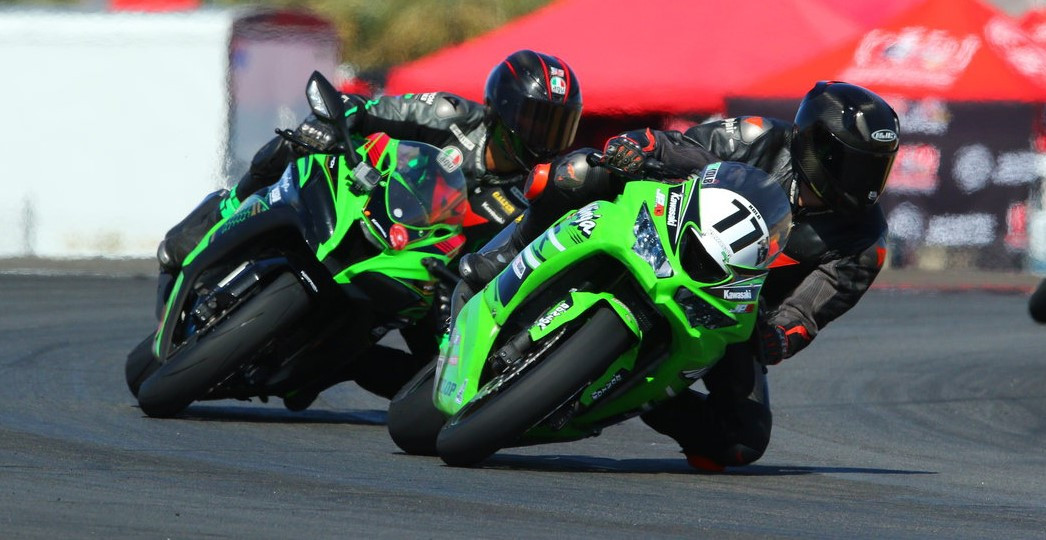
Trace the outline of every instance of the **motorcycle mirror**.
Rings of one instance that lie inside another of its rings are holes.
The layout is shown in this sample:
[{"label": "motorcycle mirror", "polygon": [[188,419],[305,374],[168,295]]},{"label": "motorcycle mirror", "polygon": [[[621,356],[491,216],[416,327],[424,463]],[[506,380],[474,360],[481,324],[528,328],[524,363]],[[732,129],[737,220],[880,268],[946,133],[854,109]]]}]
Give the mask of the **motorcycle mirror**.
[{"label": "motorcycle mirror", "polygon": [[313,112],[317,117],[333,125],[341,135],[340,139],[348,145],[345,156],[350,166],[355,167],[361,163],[360,157],[351,148],[351,138],[344,120],[346,115],[346,99],[319,71],[314,71],[309,78],[306,89],[306,96]]},{"label": "motorcycle mirror", "polygon": [[329,81],[318,71],[314,71],[308,80],[306,91],[307,99],[314,114],[320,118],[332,122],[339,120],[344,117],[345,110],[341,95]]}]

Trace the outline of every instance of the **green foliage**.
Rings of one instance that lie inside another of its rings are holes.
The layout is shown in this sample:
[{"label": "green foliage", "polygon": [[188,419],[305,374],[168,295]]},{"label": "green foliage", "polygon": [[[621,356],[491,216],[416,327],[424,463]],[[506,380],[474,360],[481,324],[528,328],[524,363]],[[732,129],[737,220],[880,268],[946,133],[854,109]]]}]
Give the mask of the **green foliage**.
[{"label": "green foliage", "polygon": [[[548,4],[549,0],[277,0],[200,0],[203,6],[235,6],[256,5],[309,10],[330,20],[336,25],[342,44],[342,57],[365,71],[385,68],[414,59],[449,45],[456,44],[496,28],[515,18]],[[0,6],[69,6],[93,8],[104,7],[108,2],[104,0],[0,0]]]},{"label": "green foliage", "polygon": [[249,4],[308,9],[332,21],[337,27],[342,43],[342,57],[364,70],[380,69],[411,60],[453,44],[459,43],[503,25],[510,20],[547,4],[550,0],[308,0],[304,1],[272,0],[249,2],[238,0],[214,0],[213,5],[242,5]]}]

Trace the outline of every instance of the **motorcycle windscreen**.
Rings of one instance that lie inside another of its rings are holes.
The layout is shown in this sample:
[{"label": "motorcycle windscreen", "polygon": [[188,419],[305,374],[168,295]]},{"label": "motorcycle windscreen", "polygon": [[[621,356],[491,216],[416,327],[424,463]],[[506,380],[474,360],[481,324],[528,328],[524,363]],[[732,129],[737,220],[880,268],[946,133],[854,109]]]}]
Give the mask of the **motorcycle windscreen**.
[{"label": "motorcycle windscreen", "polygon": [[[783,188],[763,171],[743,163],[727,162],[716,162],[708,165],[701,174],[702,234],[716,237],[716,242],[709,242],[710,253],[718,253],[717,244],[727,243],[738,235],[763,230],[764,234],[752,234],[751,236],[764,238],[757,247],[759,267],[768,266],[786,244],[791,225],[791,204]],[[736,253],[738,246],[731,246],[729,252]],[[749,225],[749,221],[762,223],[756,226]],[[716,207],[717,200],[721,200],[723,207]],[[736,194],[736,196],[722,196],[726,192]]]},{"label": "motorcycle windscreen", "polygon": [[386,202],[389,215],[393,220],[406,226],[425,227],[440,223],[457,224],[462,221],[466,208],[466,181],[460,167],[460,152],[456,156],[452,150],[441,150],[426,144],[402,140],[398,146],[395,170],[389,175]]}]

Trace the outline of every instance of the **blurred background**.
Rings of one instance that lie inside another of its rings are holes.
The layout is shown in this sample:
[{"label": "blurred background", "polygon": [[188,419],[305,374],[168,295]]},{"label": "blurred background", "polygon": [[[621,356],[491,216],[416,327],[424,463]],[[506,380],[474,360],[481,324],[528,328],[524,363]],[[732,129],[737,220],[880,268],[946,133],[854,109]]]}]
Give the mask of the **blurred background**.
[{"label": "blurred background", "polygon": [[293,128],[307,113],[303,87],[312,70],[322,71],[344,91],[370,96],[445,90],[480,102],[486,74],[500,59],[523,47],[559,56],[575,69],[586,104],[576,146],[598,146],[614,132],[644,127],[681,130],[702,121],[736,115],[791,117],[800,98],[819,79],[837,79],[864,85],[882,94],[901,116],[902,146],[883,201],[891,227],[889,266],[932,270],[958,267],[1046,275],[1046,158],[1046,2],[1039,0],[741,0],[730,1],[616,0],[334,0],[249,2],[186,0],[86,0],[78,1],[0,1],[0,148],[6,173],[0,176],[0,257],[150,257],[164,233],[210,191],[235,182],[254,153],[279,128]]}]

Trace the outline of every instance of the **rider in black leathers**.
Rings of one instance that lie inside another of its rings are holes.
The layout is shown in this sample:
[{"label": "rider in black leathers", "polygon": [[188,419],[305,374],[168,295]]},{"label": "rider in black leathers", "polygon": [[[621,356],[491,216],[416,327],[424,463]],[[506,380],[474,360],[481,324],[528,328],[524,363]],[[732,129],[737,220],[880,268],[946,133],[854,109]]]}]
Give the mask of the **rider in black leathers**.
[{"label": "rider in black leathers", "polygon": [[[525,185],[529,170],[572,145],[582,110],[581,88],[571,68],[559,58],[526,49],[513,53],[493,68],[485,86],[485,103],[477,103],[446,92],[386,96],[368,101],[352,94],[345,97],[356,104],[345,120],[349,133],[365,135],[382,131],[393,138],[425,142],[460,154],[469,189],[468,197],[472,213],[480,218],[465,221],[465,233],[471,245],[479,245],[518,217],[528,205],[525,190],[542,187]],[[232,190],[212,193],[191,213],[168,232],[158,249],[157,257],[161,267],[160,288],[161,299],[166,297],[167,282],[179,271],[183,260],[212,226],[239,206],[241,200],[278,180],[287,166],[308,151],[277,135],[255,154],[249,170]],[[388,399],[436,352],[435,312],[427,322],[401,331],[413,354],[378,345],[348,371],[284,398],[285,405],[292,410],[305,409],[319,392],[340,380],[354,379],[363,387]],[[335,141],[334,128],[311,116],[293,134],[314,148],[329,149]]]},{"label": "rider in black leathers", "polygon": [[[662,177],[679,178],[709,163],[724,160],[744,162],[767,171],[786,191],[793,205],[793,227],[786,247],[776,260],[762,289],[762,312],[751,340],[729,347],[724,358],[703,378],[708,394],[690,390],[642,416],[643,422],[678,441],[692,466],[709,471],[750,463],[760,458],[768,445],[772,426],[765,365],[778,363],[806,347],[823,327],[855,305],[876,277],[885,259],[886,220],[877,200],[883,189],[898,147],[899,124],[895,112],[878,96],[856,85],[821,81],[804,97],[794,122],[761,117],[739,117],[697,125],[686,132],[645,130],[630,131],[609,140],[604,150],[604,164],[639,177],[650,157],[663,163]],[[497,274],[501,266],[563,213],[594,200],[614,198],[626,179],[586,165],[583,151],[568,154],[552,165],[550,186],[532,204],[512,234],[474,254],[464,256],[459,267],[465,283],[474,290]]]}]

